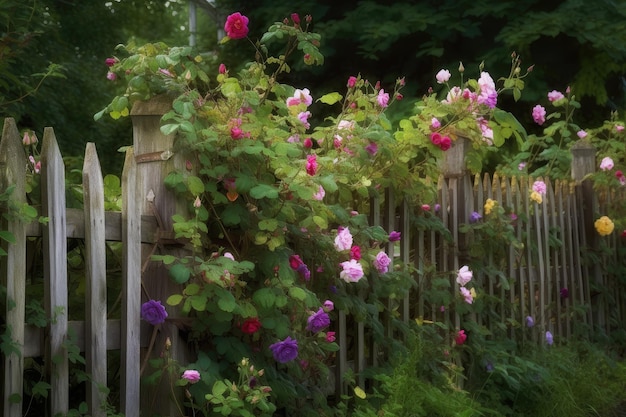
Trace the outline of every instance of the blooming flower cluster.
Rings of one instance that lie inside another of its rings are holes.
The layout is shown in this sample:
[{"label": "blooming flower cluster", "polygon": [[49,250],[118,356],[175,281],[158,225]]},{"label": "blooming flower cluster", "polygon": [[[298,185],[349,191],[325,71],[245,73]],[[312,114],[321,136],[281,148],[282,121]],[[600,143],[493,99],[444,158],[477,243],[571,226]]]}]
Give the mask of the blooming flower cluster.
[{"label": "blooming flower cluster", "polygon": [[536,180],[532,185],[530,195],[530,199],[534,201],[540,205],[543,201],[543,197],[546,193],[547,192],[547,188],[545,182],[540,180]]}]

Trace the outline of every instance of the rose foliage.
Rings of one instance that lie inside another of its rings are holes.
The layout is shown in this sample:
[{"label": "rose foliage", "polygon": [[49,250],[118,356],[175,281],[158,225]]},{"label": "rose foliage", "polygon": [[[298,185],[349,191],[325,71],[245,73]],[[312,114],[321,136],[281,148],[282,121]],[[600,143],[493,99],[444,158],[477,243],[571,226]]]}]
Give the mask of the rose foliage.
[{"label": "rose foliage", "polygon": [[[496,82],[480,67],[478,79],[453,79],[448,72],[439,76],[441,91],[429,91],[418,104],[413,115],[394,128],[385,113],[400,98],[405,79],[399,77],[394,84],[384,85],[348,73],[345,92],[320,92],[314,86],[286,84],[294,58],[308,65],[323,65],[319,35],[308,30],[312,18],[295,15],[274,24],[257,42],[246,42],[249,20],[238,13],[227,17],[223,47],[249,48],[255,58],[235,74],[211,56],[187,47],[170,47],[162,43],[120,46],[108,69],[121,92],[96,118],[108,113],[113,119],[129,115],[133,103],[162,95],[172,100],[171,110],[162,117],[161,133],[176,136],[175,152],[184,155],[188,163],[168,175],[165,182],[187,205],[189,215],[179,213],[173,217],[176,237],[187,244],[187,256],[153,256],[169,270],[172,279],[183,286],[182,293],[170,295],[166,303],[193,318],[189,332],[199,350],[199,362],[184,365],[200,372],[191,390],[194,406],[211,416],[207,400],[220,405],[224,399],[214,392],[244,359],[263,371],[258,374],[272,390],[263,392],[276,405],[302,414],[327,407],[328,381],[339,337],[335,337],[338,309],[365,323],[383,350],[393,351],[396,341],[386,339],[381,322],[383,314],[395,320],[394,310],[413,283],[412,269],[386,254],[402,237],[398,231],[383,229],[370,212],[370,198],[384,198],[384,190],[392,189],[416,207],[433,202],[440,158],[462,134],[472,143],[471,167],[479,171],[481,158],[508,138],[524,134],[510,114],[496,108],[498,93],[510,89],[517,100],[523,84],[517,59],[509,76]],[[262,414],[276,408],[248,397],[254,391],[241,389],[240,407]]]}]

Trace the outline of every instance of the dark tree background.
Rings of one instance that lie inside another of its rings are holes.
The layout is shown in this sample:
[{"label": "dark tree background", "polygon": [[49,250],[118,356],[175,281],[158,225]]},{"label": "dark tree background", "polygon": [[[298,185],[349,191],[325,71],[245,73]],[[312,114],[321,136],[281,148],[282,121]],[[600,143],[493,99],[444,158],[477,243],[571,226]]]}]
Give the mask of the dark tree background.
[{"label": "dark tree background", "polygon": [[[313,29],[322,34],[322,50],[327,60],[323,67],[308,68],[302,63],[296,64],[288,82],[310,88],[317,96],[330,91],[343,91],[348,76],[360,73],[372,82],[379,81],[390,89],[397,77],[406,77],[405,99],[390,115],[396,120],[408,114],[414,101],[434,85],[434,74],[443,67],[454,73],[462,60],[468,76],[477,77],[480,62],[493,77],[507,75],[513,50],[522,57],[524,68],[534,65],[521,101],[515,104],[511,98],[501,98],[500,105],[518,116],[526,127],[532,127],[529,110],[552,89],[563,91],[568,85],[584,105],[576,120],[580,125],[593,127],[609,117],[611,111],[626,108],[626,2],[606,0],[416,0],[412,1],[304,0],[216,0],[214,8],[205,0],[193,0],[198,6],[198,47],[204,51],[215,51],[231,69],[253,58],[252,44],[246,42],[217,46],[216,29],[230,12],[239,11],[250,17],[250,39],[258,39],[271,23],[282,20],[294,12],[313,17]],[[136,0],[89,1],[79,0],[0,0],[0,18],[3,24],[0,36],[0,116],[15,116],[19,126],[41,133],[45,125],[54,127],[64,155],[82,155],[86,141],[96,142],[105,171],[120,174],[122,157],[112,151],[131,142],[130,121],[93,120],[93,114],[102,109],[119,90],[106,77],[105,59],[114,54],[116,45],[135,39],[139,42],[158,41],[179,45],[188,43],[188,1]],[[44,72],[50,63],[63,65],[62,77],[49,77],[33,95],[12,103],[42,78],[34,74]]]}]

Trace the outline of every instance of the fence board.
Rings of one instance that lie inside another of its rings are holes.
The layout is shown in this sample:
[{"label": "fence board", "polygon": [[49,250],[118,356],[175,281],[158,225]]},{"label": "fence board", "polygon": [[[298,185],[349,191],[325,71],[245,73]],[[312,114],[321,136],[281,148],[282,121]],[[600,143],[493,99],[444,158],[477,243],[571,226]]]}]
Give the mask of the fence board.
[{"label": "fence board", "polygon": [[48,326],[50,340],[46,357],[46,364],[48,369],[51,388],[50,397],[50,404],[52,415],[59,413],[67,413],[69,404],[69,375],[68,356],[64,344],[67,336],[68,308],[67,279],[67,250],[65,210],[66,206],[65,195],[65,178],[64,165],[54,133],[53,128],[45,128],[41,156],[41,174],[43,215],[48,218],[48,223],[43,227],[45,302],[45,309],[50,321]]},{"label": "fence board", "polygon": [[[12,234],[16,241],[13,245],[1,245],[7,253],[6,257],[0,257],[0,275],[7,292],[7,301],[0,304],[6,306],[6,325],[11,334],[12,341],[18,346],[24,345],[25,293],[26,257],[26,237],[24,223],[17,219],[9,220],[0,215],[0,230],[5,230]],[[5,119],[0,147],[0,191],[4,192],[10,185],[16,186],[10,198],[20,205],[26,202],[25,185],[25,152],[14,119]],[[3,367],[4,372],[3,407],[3,415],[8,417],[21,416],[22,412],[23,374],[23,356],[13,352],[4,356]],[[20,401],[10,401],[15,395]]]},{"label": "fence board", "polygon": [[134,153],[132,149],[127,151],[122,176],[123,207],[122,216],[122,233],[124,249],[123,268],[122,303],[121,356],[121,411],[127,417],[139,417],[140,397],[140,343],[141,275],[141,222],[139,193],[136,184],[136,166]]},{"label": "fence board", "polygon": [[103,395],[103,391],[98,388],[107,386],[107,344],[106,339],[107,322],[106,251],[104,205],[104,190],[103,179],[99,161],[94,143],[88,143],[86,149],[83,168],[83,187],[85,222],[86,272],[86,302],[85,306],[86,334],[86,369],[92,380],[87,385],[87,401],[88,407],[93,417],[102,417],[106,415],[102,407],[106,399]]}]

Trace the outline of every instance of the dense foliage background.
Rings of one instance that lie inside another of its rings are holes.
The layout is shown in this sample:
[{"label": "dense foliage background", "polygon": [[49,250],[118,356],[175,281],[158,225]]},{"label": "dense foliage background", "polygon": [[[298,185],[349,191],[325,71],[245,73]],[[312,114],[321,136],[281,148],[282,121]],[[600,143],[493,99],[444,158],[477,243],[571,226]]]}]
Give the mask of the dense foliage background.
[{"label": "dense foliage background", "polygon": [[[586,109],[577,116],[581,125],[593,126],[608,118],[610,111],[624,109],[626,102],[626,4],[609,0],[590,2],[579,0],[527,1],[471,0],[358,1],[305,0],[291,1],[261,0],[216,0],[214,7],[204,0],[193,0],[197,5],[198,26],[197,43],[200,50],[222,54],[221,59],[231,67],[245,61],[252,48],[242,44],[240,50],[227,56],[217,42],[218,30],[227,14],[238,10],[250,17],[250,39],[256,40],[270,24],[295,12],[313,16],[313,29],[322,34],[322,51],[327,61],[325,65],[304,71],[296,70],[290,83],[311,88],[319,96],[325,92],[341,90],[348,76],[361,73],[363,77],[391,85],[397,77],[406,77],[405,100],[390,117],[396,119],[406,116],[414,100],[422,96],[434,82],[433,75],[441,68],[457,69],[461,60],[470,75],[475,76],[481,61],[493,75],[506,75],[510,65],[510,55],[514,51],[522,57],[523,66],[535,65],[521,102],[499,104],[523,121],[530,121],[531,107],[549,90],[571,87]],[[93,122],[92,115],[104,107],[116,90],[116,83],[106,79],[105,59],[113,54],[118,43],[162,41],[172,45],[188,44],[188,2],[184,0],[163,1],[149,0],[116,0],[105,2],[38,0],[3,0],[0,4],[0,20],[3,28],[0,38],[0,116],[15,116],[19,126],[41,132],[44,126],[54,126],[64,155],[82,155],[86,141],[94,141],[102,149],[115,149],[130,142],[130,123]],[[35,86],[51,63],[63,66],[58,77],[48,77],[35,94],[14,102]],[[102,156],[105,172],[120,173],[122,159],[109,152]]]}]

